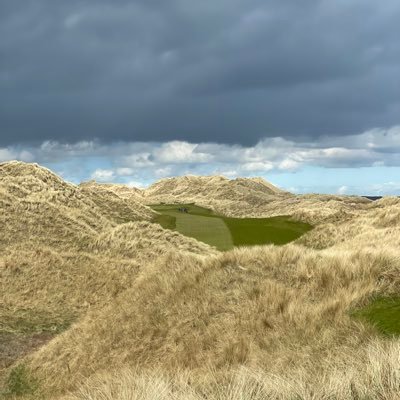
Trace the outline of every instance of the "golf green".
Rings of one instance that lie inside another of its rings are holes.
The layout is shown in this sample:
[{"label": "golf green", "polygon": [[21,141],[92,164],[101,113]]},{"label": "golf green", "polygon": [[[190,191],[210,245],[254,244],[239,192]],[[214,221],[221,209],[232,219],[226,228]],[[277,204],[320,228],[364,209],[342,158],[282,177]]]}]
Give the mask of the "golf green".
[{"label": "golf green", "polygon": [[220,250],[228,250],[235,246],[258,245],[271,243],[276,244],[284,244],[294,240],[312,228],[309,224],[291,220],[290,217],[284,216],[265,218],[232,218],[216,214],[211,210],[191,204],[160,204],[150,206],[160,214],[153,220],[165,228],[176,230],[184,235],[192,237],[216,247]]}]

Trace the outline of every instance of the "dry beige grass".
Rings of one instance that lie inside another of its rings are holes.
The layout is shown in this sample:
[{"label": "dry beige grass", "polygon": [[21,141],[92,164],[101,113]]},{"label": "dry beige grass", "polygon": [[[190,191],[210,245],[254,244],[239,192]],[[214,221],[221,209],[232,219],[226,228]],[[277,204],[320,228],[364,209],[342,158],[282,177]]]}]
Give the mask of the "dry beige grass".
[{"label": "dry beige grass", "polygon": [[383,399],[399,399],[400,375],[399,367],[400,359],[400,341],[394,341],[383,344],[372,342],[360,351],[350,352],[338,360],[332,359],[320,363],[312,368],[306,366],[288,369],[285,374],[277,375],[260,370],[242,367],[227,373],[223,382],[212,370],[208,371],[202,381],[194,385],[190,372],[183,372],[171,377],[158,370],[147,372],[138,369],[134,370],[125,369],[117,372],[96,375],[90,379],[74,394],[67,396],[62,400],[231,400],[276,400],[297,399],[312,400]]},{"label": "dry beige grass", "polygon": [[164,254],[168,251],[175,249],[181,252],[187,252],[200,255],[210,256],[218,252],[206,244],[185,236],[175,231],[164,230],[161,226],[145,221],[139,222],[122,224],[114,228],[107,230],[96,238],[96,241],[90,246],[90,250],[96,254],[99,251],[104,254],[116,254],[131,259],[140,258],[141,262],[148,258],[152,260],[156,257]]},{"label": "dry beige grass", "polygon": [[155,197],[170,196],[174,198],[179,198],[179,196],[215,198],[224,200],[236,198],[239,201],[248,199],[251,195],[254,197],[258,196],[288,194],[276,187],[261,178],[249,178],[247,179],[239,178],[231,180],[221,176],[183,176],[185,177],[168,178],[162,179],[152,185],[147,189],[143,193],[145,197]]},{"label": "dry beige grass", "polygon": [[59,247],[70,247],[86,241],[91,237],[107,227],[115,225],[115,222],[105,209],[98,207],[89,197],[84,195],[76,186],[67,183],[46,169],[38,166],[16,162],[0,164],[0,202],[2,210],[0,221],[2,228],[2,235],[0,239],[0,247],[25,243],[37,243]]},{"label": "dry beige grass", "polygon": [[[356,321],[349,315],[352,308],[364,304],[374,294],[400,293],[400,202],[395,198],[372,202],[364,199],[332,196],[295,196],[274,190],[270,185],[258,180],[228,180],[220,178],[182,178],[162,182],[143,192],[111,185],[86,184],[79,187],[65,183],[45,168],[19,163],[0,164],[0,221],[4,228],[0,244],[0,333],[18,334],[28,321],[35,327],[74,322],[72,326],[23,358],[30,372],[40,383],[40,392],[44,397],[86,400],[167,399],[257,400],[266,399],[398,399],[400,391],[400,340],[381,337],[373,328]],[[149,223],[153,212],[142,204],[174,200],[205,205],[232,215],[266,216],[288,214],[300,219],[318,222],[318,226],[295,244],[236,249],[222,254],[204,244]]]},{"label": "dry beige grass", "polygon": [[283,215],[291,215],[296,219],[316,224],[331,222],[351,218],[364,210],[368,210],[372,202],[364,198],[353,196],[317,195],[301,195],[297,196],[283,191],[260,178],[241,178],[230,180],[221,176],[186,176],[182,177],[162,179],[144,190],[118,185],[91,182],[81,185],[100,189],[105,188],[114,192],[127,199],[132,198],[136,201],[144,204],[175,203],[194,203],[214,210],[228,216],[239,217],[265,217]]},{"label": "dry beige grass", "polygon": [[140,203],[142,199],[144,195],[143,190],[135,187],[129,186],[123,184],[105,183],[99,183],[94,180],[82,183],[78,186],[83,187],[88,186],[101,187],[109,190],[113,192],[119,196],[125,199],[132,199]]},{"label": "dry beige grass", "polygon": [[84,378],[97,371],[131,367],[149,369],[156,368],[173,375],[181,370],[190,370],[194,380],[200,381],[211,367],[220,377],[242,364],[281,377],[295,365],[315,369],[323,362],[328,362],[350,352],[356,354],[373,340],[380,340],[373,330],[354,321],[349,315],[349,309],[365,301],[373,293],[386,293],[398,291],[400,282],[400,264],[395,255],[372,252],[350,252],[339,254],[329,249],[323,253],[291,245],[283,247],[266,246],[253,249],[238,249],[207,260],[171,253],[141,271],[132,286],[105,307],[89,312],[80,322],[28,358],[31,369],[53,395],[77,388]]},{"label": "dry beige grass", "polygon": [[298,239],[297,243],[319,249],[334,247],[339,251],[342,249],[361,249],[374,248],[376,249],[391,248],[396,251],[399,247],[400,243],[400,200],[396,198],[387,198],[369,204],[367,208],[354,210],[351,216],[343,214],[341,218],[318,225],[315,229]]},{"label": "dry beige grass", "polygon": [[[106,189],[91,190],[66,183],[47,169],[34,165],[13,162],[0,165],[0,221],[2,228],[0,240],[0,352],[3,346],[9,355],[7,342],[14,346],[16,340],[24,349],[32,336],[44,329],[56,332],[76,320],[89,309],[103,306],[129,287],[140,269],[173,246],[176,250],[208,254],[214,251],[208,246],[173,232],[167,231],[147,222],[154,214],[149,208],[132,200],[127,200]],[[9,356],[3,363],[0,356],[0,371],[12,361]],[[122,230],[117,224],[122,221],[135,221],[122,225]],[[16,349],[12,354],[19,354]]]},{"label": "dry beige grass", "polygon": [[136,193],[140,193],[139,189],[124,187],[121,185],[116,185],[98,184],[93,182],[89,182],[84,184],[79,185],[79,187],[83,193],[88,195],[100,208],[109,210],[110,214],[114,216],[120,222],[124,222],[136,220],[150,219],[154,216],[154,212],[148,207],[143,204],[141,196]]},{"label": "dry beige grass", "polygon": [[184,177],[162,179],[142,192],[145,204],[172,203],[194,203],[212,209],[225,215],[236,217],[266,217],[282,215],[291,215],[296,219],[315,224],[324,223],[331,221],[342,220],[345,215],[348,219],[359,211],[367,209],[372,201],[354,196],[314,195],[304,195],[296,196],[281,190],[260,178],[245,179],[241,178],[232,180],[219,176],[206,177],[186,176]]}]

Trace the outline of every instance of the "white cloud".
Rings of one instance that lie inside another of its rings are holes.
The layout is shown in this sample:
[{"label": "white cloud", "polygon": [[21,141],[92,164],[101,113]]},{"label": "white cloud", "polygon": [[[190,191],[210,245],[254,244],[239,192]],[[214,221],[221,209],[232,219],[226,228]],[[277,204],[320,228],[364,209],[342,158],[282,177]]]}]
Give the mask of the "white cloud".
[{"label": "white cloud", "polygon": [[234,178],[238,176],[239,175],[237,171],[235,170],[225,170],[227,171],[223,171],[219,172],[219,174],[224,176],[228,178]]},{"label": "white cloud", "polygon": [[382,128],[377,128],[371,129],[359,134],[344,136],[335,136],[323,137],[319,139],[317,145],[321,148],[329,148],[338,147],[346,149],[361,149],[377,153],[387,153],[400,152],[400,124],[386,129]]},{"label": "white cloud", "polygon": [[154,171],[155,175],[160,178],[170,176],[172,174],[172,170],[171,167],[165,167],[163,168],[159,168]]},{"label": "white cloud", "polygon": [[[268,175],[275,172],[282,174],[300,171],[305,167],[344,168],[400,166],[400,125],[387,129],[373,129],[360,134],[343,137],[323,137],[314,142],[289,140],[279,137],[267,138],[252,146],[243,146],[235,144],[191,143],[184,141],[172,141],[163,143],[149,142],[122,142],[107,144],[96,141],[82,141],[74,143],[61,143],[54,141],[46,141],[37,147],[15,147],[0,148],[0,162],[15,159],[37,162],[52,167],[59,165],[69,179],[76,181],[92,178],[100,181],[129,182],[150,182],[163,177],[187,174],[205,175],[214,174],[221,174],[229,177],[262,175],[268,179]],[[373,193],[397,190],[395,185],[386,184],[382,187],[363,187],[362,191]],[[348,185],[346,193],[354,192],[353,184],[346,181],[330,187],[330,192],[345,191],[340,185]],[[300,190],[300,185],[289,183],[290,187],[294,185]]]},{"label": "white cloud", "polygon": [[[373,129],[360,134],[343,137],[323,137],[314,143],[289,140],[279,137],[265,139],[253,146],[207,143],[191,143],[184,141],[172,141],[163,143],[143,142],[117,143],[107,145],[92,141],[83,141],[71,144],[62,144],[52,141],[44,142],[39,148],[29,149],[36,161],[54,162],[73,157],[102,157],[111,162],[116,176],[132,176],[139,171],[148,171],[154,175],[162,176],[181,173],[187,170],[198,173],[202,166],[211,170],[236,170],[243,173],[266,172],[275,170],[288,171],[295,171],[305,166],[315,166],[331,168],[342,167],[377,166],[400,166],[400,125],[387,129]],[[15,157],[14,152],[7,148],[7,155],[2,158],[10,158],[10,152]]]},{"label": "white cloud", "polygon": [[115,174],[113,170],[101,169],[97,169],[92,173],[91,178],[100,181],[109,181],[115,178]]},{"label": "white cloud", "polygon": [[148,186],[143,183],[139,181],[128,181],[130,182],[126,182],[125,184],[130,187],[142,189],[147,187]]},{"label": "white cloud", "polygon": [[[134,153],[128,154],[123,156],[121,160],[122,163],[130,167],[135,168],[143,168],[150,167],[154,165],[154,162],[150,160],[151,154],[150,152],[141,152],[136,154]],[[121,149],[122,154],[123,153],[124,149]]]},{"label": "white cloud", "polygon": [[382,196],[400,192],[400,181],[398,182],[388,181],[390,182],[384,182],[380,184],[377,184],[371,185],[369,189],[371,193]]},{"label": "white cloud", "polygon": [[28,151],[24,150],[22,150],[17,157],[20,160],[26,162],[30,162],[34,160],[34,158],[33,154]]},{"label": "white cloud", "polygon": [[84,154],[90,151],[94,151],[100,146],[94,141],[81,141],[74,143],[60,143],[56,141],[45,141],[40,145],[40,150],[46,153],[52,153],[61,151],[66,152],[71,155],[75,155]]},{"label": "white cloud", "polygon": [[164,144],[158,149],[154,153],[155,157],[158,162],[165,163],[200,163],[207,162],[211,161],[211,154],[204,153],[196,151],[198,144],[194,144],[182,141],[172,141]]},{"label": "white cloud", "polygon": [[299,168],[301,164],[299,162],[289,158],[286,158],[278,164],[278,168],[281,170],[288,171],[294,171]]},{"label": "white cloud", "polygon": [[11,148],[0,148],[0,162],[5,162],[15,160],[17,160],[26,162],[30,162],[34,160],[34,157],[32,153],[26,150],[21,150],[19,151]]},{"label": "white cloud", "polygon": [[0,148],[0,162],[9,161],[13,160],[16,158],[15,153],[6,148]]},{"label": "white cloud", "polygon": [[134,169],[130,168],[124,167],[122,168],[117,168],[116,170],[116,174],[119,176],[132,176],[134,173]]},{"label": "white cloud", "polygon": [[244,163],[241,167],[242,170],[251,172],[254,171],[269,171],[273,169],[274,167],[273,163],[264,161],[257,161],[259,162],[254,162]]},{"label": "white cloud", "polygon": [[340,187],[339,187],[337,191],[338,194],[343,195],[347,193],[349,188],[347,188],[349,187],[344,185]]}]

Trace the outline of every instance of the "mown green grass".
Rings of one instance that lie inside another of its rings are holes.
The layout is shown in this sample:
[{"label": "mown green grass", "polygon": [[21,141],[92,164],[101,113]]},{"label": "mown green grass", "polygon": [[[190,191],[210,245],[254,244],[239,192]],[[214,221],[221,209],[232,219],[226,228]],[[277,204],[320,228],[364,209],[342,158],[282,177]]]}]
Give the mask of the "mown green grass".
[{"label": "mown green grass", "polygon": [[379,297],[374,299],[367,305],[364,308],[354,311],[353,315],[373,325],[382,333],[389,336],[400,336],[400,296],[396,297]]},{"label": "mown green grass", "polygon": [[154,218],[154,222],[156,222],[160,224],[163,228],[168,229],[174,230],[176,227],[176,217],[170,215],[164,214],[160,214]]},{"label": "mown green grass", "polygon": [[229,229],[221,218],[213,218],[197,215],[184,214],[176,219],[176,229],[181,233],[187,236],[193,237],[200,241],[211,244],[221,250],[227,250],[233,247],[233,240]]},{"label": "mown green grass", "polygon": [[260,218],[245,218],[241,219],[237,218],[224,218],[225,222],[231,231],[233,238],[233,242],[235,246],[246,245],[259,245],[268,243],[283,244],[293,241],[299,237],[310,229],[310,225],[300,222],[292,221],[287,217],[282,217]]},{"label": "mown green grass", "polygon": [[[284,216],[268,218],[233,218],[216,214],[211,210],[191,204],[162,204],[150,206],[161,214],[154,221],[161,224],[164,228],[171,229],[175,229],[184,235],[192,237],[216,247],[220,250],[228,250],[235,246],[258,245],[271,243],[276,244],[284,244],[296,239],[312,228],[311,225],[291,220],[290,217]],[[181,207],[186,207],[189,213],[184,213],[177,211]]]}]

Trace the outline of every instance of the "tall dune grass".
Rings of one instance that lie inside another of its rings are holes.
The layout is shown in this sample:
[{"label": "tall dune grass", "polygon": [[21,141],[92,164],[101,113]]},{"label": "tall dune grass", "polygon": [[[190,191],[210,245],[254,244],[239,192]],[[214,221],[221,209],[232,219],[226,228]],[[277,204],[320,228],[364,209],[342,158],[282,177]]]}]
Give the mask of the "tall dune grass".
[{"label": "tall dune grass", "polygon": [[[341,355],[354,354],[365,349],[372,340],[378,341],[383,347],[386,342],[373,328],[351,318],[350,311],[366,302],[370,296],[381,293],[392,293],[399,290],[400,278],[400,264],[397,258],[377,251],[337,253],[331,249],[321,252],[291,245],[281,247],[267,246],[238,249],[207,259],[192,255],[177,255],[173,253],[158,259],[141,271],[131,286],[103,308],[89,311],[81,321],[27,359],[35,374],[53,394],[78,388],[84,378],[97,371],[122,369],[128,367],[148,369],[156,368],[172,375],[181,370],[190,370],[194,377],[201,380],[210,367],[223,379],[227,370],[241,366],[282,377],[295,366],[316,369],[329,364],[329,359],[346,366],[347,358],[341,360]],[[69,373],[64,372],[67,364]]]},{"label": "tall dune grass", "polygon": [[242,367],[235,370],[227,371],[222,382],[220,377],[212,370],[207,371],[200,382],[186,370],[172,376],[168,376],[161,370],[148,371],[127,369],[97,375],[88,380],[78,391],[63,398],[63,400],[257,400],[276,400],[297,399],[302,400],[330,400],[369,399],[394,400],[400,398],[400,343],[398,340],[385,343],[372,342],[358,351],[349,351],[338,359],[323,360],[320,364],[295,366],[286,370],[284,374],[277,375],[255,368]]},{"label": "tall dune grass", "polygon": [[[39,385],[41,398],[85,400],[132,399],[254,400],[265,399],[400,399],[400,339],[381,336],[375,328],[352,316],[352,311],[367,304],[372,297],[400,294],[400,203],[396,198],[373,202],[358,198],[314,195],[296,196],[281,192],[262,182],[241,180],[231,183],[215,178],[174,180],[172,189],[163,183],[142,192],[91,183],[80,187],[67,183],[46,169],[21,163],[0,164],[0,221],[2,228],[0,243],[0,334],[23,335],[26,329],[40,329],[57,323],[65,329],[0,373],[8,373],[21,363]],[[208,246],[150,223],[152,212],[143,204],[172,198],[176,201],[193,201],[229,215],[243,216],[293,215],[298,219],[313,221],[317,226],[293,244],[277,247],[271,245],[236,249],[222,254]],[[207,184],[206,192],[198,182]]]}]

